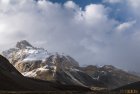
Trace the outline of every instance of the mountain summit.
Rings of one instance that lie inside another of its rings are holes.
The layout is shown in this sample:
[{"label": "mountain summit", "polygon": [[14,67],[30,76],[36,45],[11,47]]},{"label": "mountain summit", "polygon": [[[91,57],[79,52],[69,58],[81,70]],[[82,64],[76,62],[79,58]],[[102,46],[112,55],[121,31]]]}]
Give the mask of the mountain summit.
[{"label": "mountain summit", "polygon": [[20,49],[33,48],[33,47],[28,41],[24,40],[17,42],[16,47]]}]

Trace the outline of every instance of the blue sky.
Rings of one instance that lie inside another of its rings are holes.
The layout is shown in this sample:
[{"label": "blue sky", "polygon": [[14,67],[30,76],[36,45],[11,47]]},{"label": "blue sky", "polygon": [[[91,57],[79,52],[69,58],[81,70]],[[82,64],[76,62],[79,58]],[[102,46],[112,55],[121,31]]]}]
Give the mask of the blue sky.
[{"label": "blue sky", "polygon": [[[109,15],[112,19],[113,18],[122,22],[127,21],[131,18],[128,18],[128,14],[130,16],[131,15],[128,11],[126,7],[126,4],[122,3],[115,4],[111,4],[103,1],[106,1],[104,0],[73,0],[73,2],[74,2],[83,9],[85,9],[86,6],[90,4],[102,4],[106,7],[108,7],[112,9],[112,12],[111,10]],[[68,0],[50,0],[51,2],[63,4]]]},{"label": "blue sky", "polygon": [[[83,8],[87,5],[91,4],[92,3],[101,3],[103,1],[101,0],[74,0],[75,3],[79,5],[79,6]],[[50,0],[50,1],[59,3],[63,3],[62,4],[66,2],[68,0]]]},{"label": "blue sky", "polygon": [[22,40],[28,40],[33,45],[38,47],[42,47],[46,49],[50,52],[55,52],[64,53],[71,56],[77,60],[81,65],[93,64],[94,65],[112,65],[128,70],[140,71],[139,67],[140,65],[139,60],[140,62],[140,19],[140,15],[139,11],[140,7],[140,0],[80,0],[75,0],[71,1],[61,0],[39,0],[35,3],[34,0],[0,0],[0,51],[2,51],[15,46],[16,42]]}]

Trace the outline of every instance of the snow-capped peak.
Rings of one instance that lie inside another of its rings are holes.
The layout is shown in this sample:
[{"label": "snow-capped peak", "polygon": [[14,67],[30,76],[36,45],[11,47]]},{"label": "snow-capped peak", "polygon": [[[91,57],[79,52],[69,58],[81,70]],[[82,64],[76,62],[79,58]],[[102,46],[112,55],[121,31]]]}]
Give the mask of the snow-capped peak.
[{"label": "snow-capped peak", "polygon": [[3,51],[3,55],[8,59],[10,60],[10,62],[15,64],[15,60],[17,62],[28,62],[39,61],[43,63],[44,62],[48,60],[48,62],[52,63],[54,65],[59,62],[59,65],[62,65],[60,64],[67,66],[65,65],[70,66],[79,66],[79,65],[74,59],[69,56],[62,54],[58,54],[57,52],[55,53],[50,53],[46,50],[42,48],[38,48],[31,45],[28,41],[24,40],[23,40],[19,42],[17,42],[16,47],[17,48],[13,48],[6,51]]}]

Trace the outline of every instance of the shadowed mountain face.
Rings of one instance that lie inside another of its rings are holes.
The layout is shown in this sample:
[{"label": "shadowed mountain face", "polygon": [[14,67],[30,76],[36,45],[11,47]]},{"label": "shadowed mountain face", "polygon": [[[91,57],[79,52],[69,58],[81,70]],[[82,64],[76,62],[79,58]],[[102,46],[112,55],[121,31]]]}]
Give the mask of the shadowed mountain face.
[{"label": "shadowed mountain face", "polygon": [[83,91],[81,90],[85,91],[89,91],[91,89],[85,88],[87,87],[75,86],[68,86],[55,83],[46,81],[38,80],[30,78],[25,77],[20,74],[9,62],[7,59],[0,55],[0,90],[15,91],[52,91],[67,90],[72,90],[76,91],[74,90]]},{"label": "shadowed mountain face", "polygon": [[107,87],[113,89],[111,88],[116,88],[124,85],[138,81],[140,81],[140,77],[124,71],[115,67],[110,65],[106,65],[101,67],[96,67],[98,66],[89,65],[91,66],[83,67],[80,69],[82,70],[86,73],[90,75],[91,77],[96,78],[100,81],[104,83]]}]

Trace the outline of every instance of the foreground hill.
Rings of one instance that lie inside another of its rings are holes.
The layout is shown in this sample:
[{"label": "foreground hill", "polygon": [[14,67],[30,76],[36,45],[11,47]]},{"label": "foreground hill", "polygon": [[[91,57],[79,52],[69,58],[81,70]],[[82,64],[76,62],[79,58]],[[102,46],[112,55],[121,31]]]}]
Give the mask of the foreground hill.
[{"label": "foreground hill", "polygon": [[111,91],[117,92],[123,94],[140,94],[140,81],[132,83],[131,83],[123,86],[115,89]]}]

